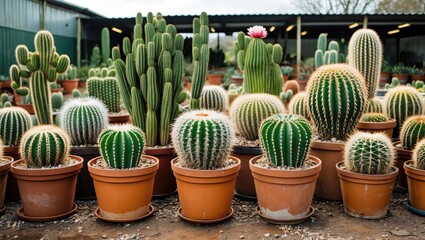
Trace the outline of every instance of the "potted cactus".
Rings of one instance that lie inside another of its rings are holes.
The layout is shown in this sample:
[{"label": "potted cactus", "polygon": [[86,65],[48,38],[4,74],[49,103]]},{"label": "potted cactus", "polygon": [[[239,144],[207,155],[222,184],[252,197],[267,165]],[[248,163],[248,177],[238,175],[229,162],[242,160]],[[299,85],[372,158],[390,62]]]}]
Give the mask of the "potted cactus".
[{"label": "potted cactus", "polygon": [[375,97],[371,99],[370,98],[367,102],[367,105],[365,111],[365,113],[383,113],[384,111],[383,105],[381,100]]},{"label": "potted cactus", "polygon": [[200,108],[203,109],[215,110],[216,111],[223,112],[227,111],[229,103],[227,92],[220,86],[205,86],[202,91],[200,98]]},{"label": "potted cactus", "polygon": [[77,77],[77,67],[72,65],[68,68],[68,69],[66,73],[64,73],[64,79],[61,81],[60,82],[61,86],[64,88],[64,92],[69,94],[70,92],[71,94],[74,89],[78,88],[78,84],[79,80]]},{"label": "potted cactus", "polygon": [[407,204],[408,208],[412,210],[417,213],[419,212],[423,214],[425,211],[425,139],[423,139],[417,143],[413,151],[412,160],[406,161],[403,166],[407,177],[408,188],[409,194],[409,201]]},{"label": "potted cactus", "polygon": [[340,181],[342,191],[344,211],[349,215],[360,218],[373,219],[378,219],[388,216],[389,203],[396,178],[398,174],[398,168],[394,166],[394,151],[392,143],[389,137],[381,133],[369,133],[359,132],[350,137],[345,146],[344,151],[344,160],[336,164],[338,174]]},{"label": "potted cactus", "polygon": [[143,154],[146,141],[144,132],[141,129],[130,124],[125,124],[121,125],[111,125],[102,131],[99,136],[99,145],[101,156],[90,160],[88,164],[89,171],[93,179],[97,200],[99,205],[94,214],[101,219],[106,221],[117,222],[129,222],[142,219],[152,214],[154,209],[150,204],[154,185],[154,178],[159,166],[159,160],[155,157]]},{"label": "potted cactus", "polygon": [[289,80],[293,79],[293,77],[294,69],[290,66],[283,66],[279,69],[281,69],[281,71],[283,78],[283,82],[285,83]]},{"label": "potted cactus", "polygon": [[224,74],[222,70],[220,70],[212,69],[208,71],[207,78],[209,84],[212,85],[221,85],[223,83],[224,75]]},{"label": "potted cactus", "polygon": [[399,79],[400,83],[404,85],[407,84],[410,72],[410,68],[406,66],[405,66],[401,63],[397,64],[399,65],[394,65],[391,70],[392,74],[392,77],[395,78]]},{"label": "potted cactus", "polygon": [[10,170],[11,166],[11,164],[14,160],[12,157],[4,156],[2,140],[0,138],[0,215],[5,211],[5,207],[4,205],[6,189],[7,186],[8,174]]},{"label": "potted cactus", "polygon": [[218,222],[227,219],[233,214],[233,210],[230,206],[233,198],[233,193],[235,185],[236,177],[240,168],[240,160],[229,155],[235,136],[231,121],[224,114],[209,110],[193,110],[183,114],[177,118],[172,131],[172,141],[178,155],[172,162],[172,169],[176,177],[178,190],[179,199],[181,207],[178,213],[181,218],[188,221],[200,223],[207,223]]},{"label": "potted cactus", "polygon": [[379,88],[384,88],[386,84],[389,84],[391,79],[391,66],[389,62],[389,61],[383,59],[381,69],[379,84]]},{"label": "potted cactus", "polygon": [[295,114],[300,115],[304,117],[308,120],[310,120],[310,116],[308,110],[307,112],[306,99],[306,92],[300,92],[296,94],[291,98],[291,99],[288,106],[288,112],[291,114]]},{"label": "potted cactus", "polygon": [[357,129],[364,132],[368,132],[373,133],[382,132],[390,138],[392,137],[394,127],[396,126],[396,120],[394,119],[389,119],[386,115],[386,114],[374,112],[370,112],[372,113],[366,113],[362,115],[357,125]]},{"label": "potted cactus", "polygon": [[307,155],[309,150],[312,137],[312,130],[307,120],[303,116],[288,114],[278,114],[267,118],[261,123],[260,130],[260,139],[263,155],[255,157],[250,160],[250,168],[254,178],[259,208],[259,214],[267,221],[280,224],[291,224],[300,223],[310,216],[313,212],[311,205],[317,178],[321,169],[321,160],[316,157]]},{"label": "potted cactus", "polygon": [[413,67],[412,67],[410,72],[412,81],[416,81],[421,80],[419,81],[424,81],[425,79],[424,71],[420,69],[419,69],[415,66]]},{"label": "potted cactus", "polygon": [[327,38],[327,34],[325,33],[321,33],[318,38],[317,45],[317,50],[315,51],[314,60],[315,65],[314,63],[316,69],[324,65],[339,63],[344,63],[345,61],[345,57],[343,53],[340,53],[340,47],[338,42],[336,41],[330,41],[328,45]]}]

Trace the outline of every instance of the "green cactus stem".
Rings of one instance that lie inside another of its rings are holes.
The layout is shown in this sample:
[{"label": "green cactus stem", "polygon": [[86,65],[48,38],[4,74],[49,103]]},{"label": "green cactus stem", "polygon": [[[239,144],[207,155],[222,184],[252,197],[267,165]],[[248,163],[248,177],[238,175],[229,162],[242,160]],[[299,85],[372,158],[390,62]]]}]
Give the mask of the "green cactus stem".
[{"label": "green cactus stem", "polygon": [[18,107],[9,107],[7,108],[0,109],[0,138],[6,146],[12,146],[10,147],[18,146],[21,138],[24,133],[32,127],[32,122],[31,117],[27,111],[22,108]]},{"label": "green cactus stem", "polygon": [[400,133],[400,139],[402,148],[406,150],[413,150],[417,142],[418,142],[425,137],[425,115],[418,115],[416,116],[412,116],[406,119],[403,124]]}]

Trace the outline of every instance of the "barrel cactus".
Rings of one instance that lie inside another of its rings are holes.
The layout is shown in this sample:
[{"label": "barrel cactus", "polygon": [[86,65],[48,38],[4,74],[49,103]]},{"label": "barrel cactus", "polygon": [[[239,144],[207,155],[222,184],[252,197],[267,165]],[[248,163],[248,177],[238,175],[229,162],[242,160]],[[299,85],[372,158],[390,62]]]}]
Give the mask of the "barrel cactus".
[{"label": "barrel cactus", "polygon": [[261,123],[260,130],[260,137],[261,147],[266,159],[274,166],[284,166],[296,168],[303,166],[304,162],[305,161],[309,150],[312,137],[312,130],[307,120],[303,117],[299,115],[287,114],[277,114],[267,118]]},{"label": "barrel cactus", "polygon": [[394,149],[391,140],[384,133],[378,133],[372,134],[363,132],[359,132],[350,137],[350,138],[347,142],[344,149],[344,163],[347,170],[353,172],[364,174],[385,174],[391,172],[391,169],[395,162],[394,159]]},{"label": "barrel cactus", "polygon": [[19,149],[21,157],[29,168],[37,168],[55,166],[66,163],[68,161],[70,148],[70,139],[67,133],[62,129],[54,125],[40,125],[32,128],[25,133],[21,139],[21,141]]},{"label": "barrel cactus", "polygon": [[367,104],[365,112],[368,113],[383,113],[383,106],[380,100],[376,98],[372,98],[367,101]]},{"label": "barrel cactus", "polygon": [[215,86],[211,85],[212,86],[205,86],[202,91],[200,99],[199,98],[200,104],[200,108],[203,109],[208,109],[223,112],[228,109],[228,97],[226,92],[223,88],[219,86]]},{"label": "barrel cactus", "polygon": [[389,119],[385,114],[381,113],[366,113],[361,116],[360,121],[365,122],[374,123],[387,122]]},{"label": "barrel cactus", "polygon": [[282,103],[278,97],[268,94],[247,94],[238,97],[231,105],[230,114],[232,121],[243,138],[250,140],[257,140],[259,137],[259,128],[262,121],[266,118],[275,114],[284,113],[284,107]]},{"label": "barrel cactus", "polygon": [[406,150],[413,150],[417,142],[418,142],[425,137],[425,115],[419,115],[417,116],[413,116],[406,119],[402,126],[400,133],[400,139],[402,148]]},{"label": "barrel cactus", "polygon": [[30,114],[25,110],[19,107],[11,107],[7,108],[0,109],[0,138],[6,146],[12,146],[10,147],[18,146],[22,136],[26,131],[32,127],[32,122]]},{"label": "barrel cactus", "polygon": [[310,116],[307,109],[306,102],[306,92],[299,92],[290,99],[288,110],[290,114],[295,114],[300,115],[306,118],[306,119],[310,119]]},{"label": "barrel cactus", "polygon": [[234,129],[232,128],[232,124],[228,117],[221,113],[211,110],[193,110],[183,114],[177,118],[172,131],[172,139],[173,145],[179,157],[179,161],[183,167],[206,170],[211,169],[217,169],[226,166],[229,154],[233,144],[235,137]]},{"label": "barrel cactus", "polygon": [[120,93],[118,87],[117,79],[114,77],[106,77],[102,78],[98,77],[90,77],[87,81],[87,89],[89,96],[97,98],[103,102],[106,106],[109,112],[114,112],[112,113],[120,112]]},{"label": "barrel cactus", "polygon": [[307,87],[307,95],[306,97],[308,109],[319,136],[323,140],[330,140],[333,138],[344,141],[353,133],[366,105],[366,87],[362,76],[356,69],[346,64],[332,64],[325,65],[316,70],[311,77]]},{"label": "barrel cactus", "polygon": [[425,170],[425,139],[423,139],[417,143],[413,151],[412,158],[414,167],[418,169]]},{"label": "barrel cactus", "polygon": [[54,92],[56,93],[52,93],[51,97],[52,105],[52,110],[55,112],[59,111],[62,107],[64,103],[64,97],[62,92]]}]

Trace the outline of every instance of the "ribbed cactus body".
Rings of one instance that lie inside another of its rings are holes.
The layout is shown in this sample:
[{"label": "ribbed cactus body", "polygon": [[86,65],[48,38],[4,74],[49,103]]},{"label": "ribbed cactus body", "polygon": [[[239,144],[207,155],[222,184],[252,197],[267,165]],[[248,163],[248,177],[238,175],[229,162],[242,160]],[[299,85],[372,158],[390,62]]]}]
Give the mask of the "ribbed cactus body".
[{"label": "ribbed cactus body", "polygon": [[203,109],[208,109],[223,112],[228,108],[228,97],[226,92],[222,87],[218,86],[205,86],[202,91],[200,99],[200,108]]},{"label": "ribbed cactus body", "polygon": [[383,54],[381,41],[378,34],[374,31],[370,29],[358,29],[352,36],[349,42],[348,57],[349,55],[349,64],[359,70],[359,71],[363,76],[365,80],[368,91],[368,99],[372,99],[375,95],[375,92],[379,84],[379,80],[380,76],[382,61],[382,56]]},{"label": "ribbed cactus body", "polygon": [[425,170],[425,139],[423,139],[417,143],[413,151],[412,158],[414,167],[418,169]]},{"label": "ribbed cactus body", "polygon": [[354,68],[346,64],[334,64],[332,65],[325,65],[316,70],[311,77],[307,87],[307,105],[313,122],[318,132],[319,137],[325,140],[329,140],[333,138],[340,140],[346,140],[348,136],[352,134],[356,127],[358,121],[365,108],[366,102],[366,90],[363,78],[359,72]]},{"label": "ribbed cactus body", "polygon": [[367,101],[367,106],[365,112],[368,113],[383,113],[383,107],[381,102],[382,101],[376,98],[372,98]]},{"label": "ribbed cactus body", "polygon": [[417,142],[418,142],[425,137],[425,115],[419,115],[417,116],[413,116],[406,119],[403,124],[400,133],[400,139],[402,148],[406,150],[413,150]]},{"label": "ribbed cactus body", "polygon": [[198,169],[217,169],[225,166],[227,162],[227,158],[230,152],[235,136],[235,134],[230,121],[226,115],[210,110],[194,110],[185,113],[177,118],[172,131],[172,139],[173,145],[179,157],[179,161],[183,167]]},{"label": "ribbed cactus body", "polygon": [[299,92],[290,99],[288,110],[290,114],[295,114],[300,115],[306,118],[306,119],[310,119],[310,117],[309,113],[307,109],[306,100],[306,92]]},{"label": "ribbed cactus body", "polygon": [[22,108],[16,107],[10,107],[6,108],[0,109],[0,138],[6,146],[18,146],[21,138],[26,131],[32,127],[32,122],[31,117],[27,111]]},{"label": "ribbed cactus body", "polygon": [[50,32],[46,31],[39,31],[36,35],[34,41],[35,49],[40,55],[40,69],[43,73],[47,73],[48,70],[53,57],[54,49],[54,41],[53,37]]},{"label": "ribbed cactus body", "polygon": [[232,120],[241,136],[248,140],[257,140],[259,137],[259,128],[262,121],[266,118],[275,114],[284,113],[284,107],[282,103],[278,97],[268,94],[249,94],[240,96],[232,103],[230,111],[230,115]]},{"label": "ribbed cactus body", "polygon": [[51,95],[50,87],[45,78],[45,76],[42,71],[38,70],[33,73],[30,80],[31,96],[33,103],[35,114],[39,123],[42,124],[52,124],[53,120],[51,112],[52,112]]},{"label": "ribbed cactus body", "polygon": [[21,157],[30,168],[37,167],[35,168],[54,166],[65,163],[68,159],[70,148],[70,139],[66,132],[60,128],[53,125],[40,125],[32,128],[25,133],[21,139],[20,148],[19,147]]},{"label": "ribbed cactus body", "polygon": [[87,80],[87,89],[89,96],[95,97],[103,102],[106,106],[109,112],[120,112],[120,93],[118,87],[117,79],[114,77],[108,77],[102,78],[96,77],[92,77]]},{"label": "ribbed cactus body", "polygon": [[385,134],[381,133],[370,134],[370,133],[359,132],[350,137],[350,138],[345,145],[344,152],[344,164],[348,171],[365,174],[385,174],[391,172],[391,169],[394,164],[394,149],[391,141]]},{"label": "ribbed cactus body", "polygon": [[385,114],[381,113],[366,113],[362,115],[360,121],[365,122],[377,123],[380,122],[387,122],[389,119]]},{"label": "ribbed cactus body", "polygon": [[110,39],[109,32],[108,28],[104,27],[101,32],[101,44],[102,52],[101,50],[102,56],[102,60],[105,65],[110,57],[110,50],[111,52],[110,43]]},{"label": "ribbed cactus body", "polygon": [[306,159],[310,146],[312,135],[312,130],[307,120],[303,116],[288,114],[277,114],[267,118],[261,123],[260,130],[260,139],[262,151],[269,162],[276,166],[301,167]]},{"label": "ribbed cactus body", "polygon": [[52,103],[52,108],[54,112],[56,112],[60,110],[64,103],[64,99],[63,94],[62,92],[55,92],[57,93],[52,93],[51,99]]}]

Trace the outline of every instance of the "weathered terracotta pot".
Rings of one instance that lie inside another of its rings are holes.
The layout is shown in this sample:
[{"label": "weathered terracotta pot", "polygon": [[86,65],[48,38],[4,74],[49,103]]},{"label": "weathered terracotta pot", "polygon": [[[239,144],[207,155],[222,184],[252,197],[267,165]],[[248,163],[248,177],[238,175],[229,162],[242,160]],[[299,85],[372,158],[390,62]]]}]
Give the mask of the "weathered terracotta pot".
[{"label": "weathered terracotta pot", "polygon": [[208,81],[210,85],[219,85],[223,83],[223,81],[224,75],[222,74],[208,74],[207,77]]},{"label": "weathered terracotta pot", "polygon": [[344,210],[348,215],[360,218],[373,219],[379,219],[387,216],[389,204],[395,181],[399,171],[397,167],[392,167],[393,171],[388,174],[370,175],[350,172],[344,169],[344,164],[342,161],[336,164],[336,167],[340,181],[343,199]]},{"label": "weathered terracotta pot", "polygon": [[[9,171],[8,174],[6,188],[5,198],[5,202],[18,201],[20,198],[18,186],[17,179],[16,179],[11,171]],[[19,150],[20,149],[16,146],[17,147],[4,147],[4,156],[12,157],[15,161],[16,160],[20,159]]]},{"label": "weathered terracotta pot", "polygon": [[83,158],[83,167],[78,175],[76,188],[75,199],[80,200],[92,200],[97,198],[95,193],[93,181],[88,170],[88,162],[92,159],[96,157],[100,156],[99,148],[94,146],[92,147],[71,147],[70,154],[78,156]]},{"label": "weathered terracotta pot", "polygon": [[88,169],[93,179],[100,212],[103,218],[117,220],[124,219],[129,221],[140,218],[149,213],[149,205],[151,201],[154,183],[154,178],[159,166],[159,160],[153,156],[143,155],[143,158],[147,158],[154,161],[155,164],[146,168],[122,169],[117,170],[113,169],[103,169],[95,167],[94,166],[97,162],[102,160],[102,157],[96,157],[88,162]]},{"label": "weathered terracotta pot", "polygon": [[261,148],[257,147],[234,146],[230,155],[237,158],[241,160],[241,166],[240,170],[236,179],[235,189],[235,193],[237,197],[243,198],[245,200],[257,200],[254,179],[251,172],[249,161],[254,157],[262,154]]},{"label": "weathered terracotta pot", "polygon": [[19,160],[12,163],[12,172],[17,179],[23,207],[23,214],[27,220],[31,220],[38,221],[42,218],[52,220],[62,218],[64,214],[72,211],[74,206],[74,199],[77,179],[77,175],[80,171],[83,165],[83,160],[81,157],[70,155],[70,158],[78,162],[76,164],[68,166],[56,168],[50,168],[46,169],[34,168],[29,169],[15,167],[23,162],[23,160]]},{"label": "weathered terracotta pot", "polygon": [[396,120],[394,119],[389,119],[389,121],[385,122],[375,123],[377,122],[367,122],[359,121],[357,125],[357,129],[361,131],[373,133],[377,133],[381,132],[388,136],[390,139],[393,135],[393,131],[396,126]]},{"label": "weathered terracotta pot", "polygon": [[404,169],[407,176],[408,189],[409,193],[409,199],[411,206],[422,211],[425,211],[425,170],[418,169],[413,167],[413,162],[414,161],[410,160],[404,163]]},{"label": "weathered terracotta pot", "polygon": [[60,81],[60,83],[64,90],[64,93],[72,93],[73,90],[77,88],[78,88],[79,80],[80,79],[75,79],[71,80],[66,80]]},{"label": "weathered terracotta pot", "polygon": [[399,174],[397,178],[397,185],[402,188],[407,189],[407,187],[408,187],[406,174],[404,168],[404,163],[412,159],[412,153],[414,153],[410,150],[406,150],[396,146],[402,142],[398,141],[393,143],[394,144],[396,152],[395,159],[396,161],[395,166],[400,169],[399,170]]},{"label": "weathered terracotta pot", "polygon": [[146,147],[144,153],[148,155],[156,157],[159,161],[159,168],[155,176],[155,179],[153,193],[153,197],[157,198],[164,197],[168,196],[175,193],[177,189],[176,180],[173,174],[171,167],[171,161],[177,156],[172,147],[164,148],[152,148]]},{"label": "weathered terracotta pot", "polygon": [[31,115],[34,115],[35,113],[34,109],[33,104],[26,104],[16,103],[16,107],[17,106],[24,109],[25,110]]},{"label": "weathered terracotta pot", "polygon": [[215,222],[215,220],[224,220],[232,215],[231,203],[237,174],[240,169],[240,160],[234,157],[228,157],[237,163],[230,168],[217,170],[202,170],[183,168],[177,165],[178,158],[172,159],[172,169],[177,181],[178,194],[181,207],[181,216],[186,220],[201,223],[206,223]]},{"label": "weathered terracotta pot", "polygon": [[7,179],[8,177],[8,173],[10,170],[12,162],[14,161],[13,158],[5,156],[3,156],[2,161],[7,161],[5,164],[1,165],[0,166],[0,215],[4,210],[5,206],[4,205],[5,196]]},{"label": "weathered terracotta pot", "polygon": [[108,115],[108,122],[111,124],[121,124],[130,123],[130,115],[128,114],[125,114],[121,115]]},{"label": "weathered terracotta pot", "polygon": [[387,83],[389,84],[391,81],[390,75],[392,75],[388,72],[382,72],[380,73],[379,88],[384,88]]},{"label": "weathered terracotta pot", "polygon": [[275,222],[282,221],[295,221],[305,219],[309,212],[312,201],[317,178],[321,169],[321,161],[317,157],[311,156],[308,157],[316,163],[314,167],[302,170],[280,170],[263,168],[255,165],[256,161],[262,158],[262,156],[258,156],[250,159],[250,167],[254,178],[260,212],[265,219],[270,219]]}]

